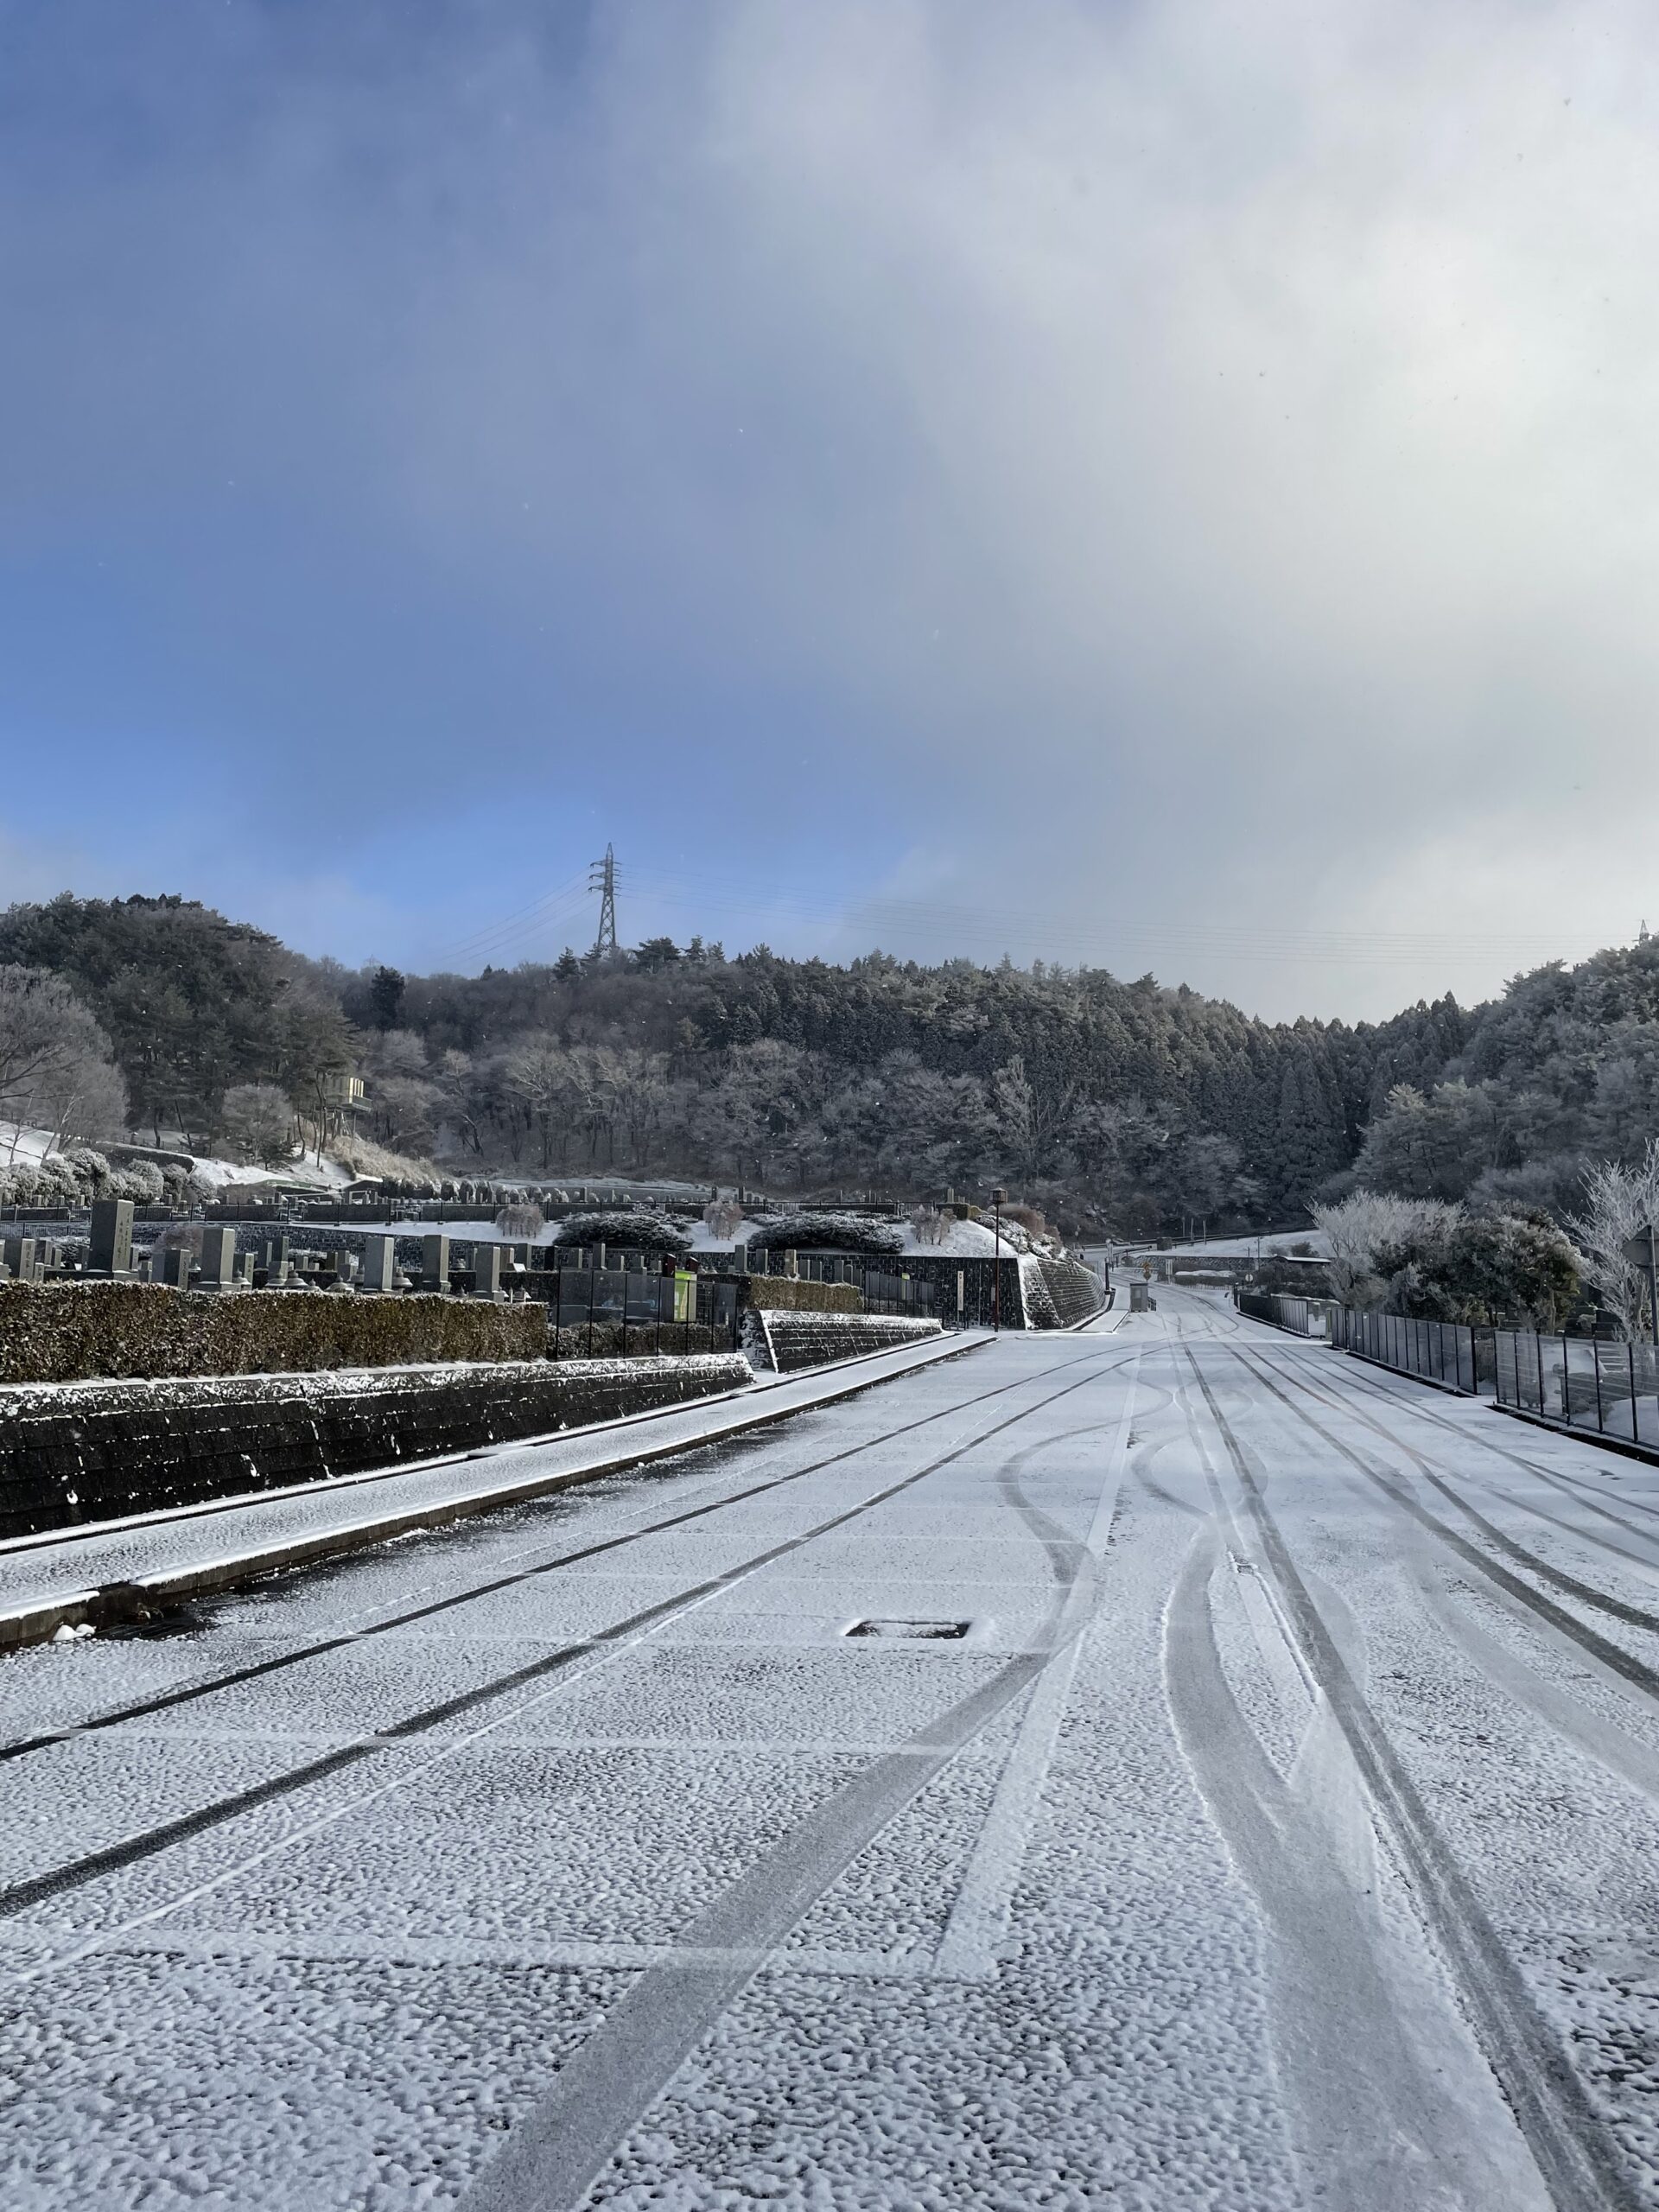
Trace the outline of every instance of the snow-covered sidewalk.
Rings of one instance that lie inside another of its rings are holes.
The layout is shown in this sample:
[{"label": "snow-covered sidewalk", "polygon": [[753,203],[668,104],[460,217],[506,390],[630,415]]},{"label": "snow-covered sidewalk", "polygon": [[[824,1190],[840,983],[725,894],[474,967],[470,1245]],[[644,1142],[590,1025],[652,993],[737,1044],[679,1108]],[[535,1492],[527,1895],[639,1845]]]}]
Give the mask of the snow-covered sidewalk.
[{"label": "snow-covered sidewalk", "polygon": [[180,1509],[83,1532],[55,1532],[0,1546],[0,1650],[109,1615],[232,1585],[264,1573],[333,1557],[416,1529],[470,1516],[743,1433],[965,1352],[984,1338],[972,1332],[845,1361],[802,1374],[761,1377],[749,1389],[663,1411],[629,1416],[551,1437],[195,1508]]}]

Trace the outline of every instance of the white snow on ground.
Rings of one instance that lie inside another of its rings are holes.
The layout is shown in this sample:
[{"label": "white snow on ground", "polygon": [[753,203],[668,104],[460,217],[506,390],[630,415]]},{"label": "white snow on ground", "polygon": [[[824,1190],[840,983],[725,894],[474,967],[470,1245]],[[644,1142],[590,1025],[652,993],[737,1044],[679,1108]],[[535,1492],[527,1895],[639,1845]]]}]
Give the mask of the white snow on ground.
[{"label": "white snow on ground", "polygon": [[[3,1727],[11,1738],[77,1732],[7,1764],[1,1847],[0,2199],[24,2212],[214,2206],[711,2212],[736,2204],[1054,2212],[1521,2212],[1659,2205],[1659,1974],[1652,1868],[1659,1860],[1659,1474],[1240,1319],[1223,1300],[1161,1286],[1155,1314],[1110,1314],[1082,1336],[1011,1336],[749,1440],[213,1605],[188,1635],[49,1645],[6,1663]],[[847,1637],[864,1619],[965,1625],[961,1637]],[[167,1698],[115,1728],[84,1726],[132,1701]]]},{"label": "white snow on ground", "polygon": [[[900,1232],[900,1240],[893,1255],[869,1255],[873,1259],[883,1256],[991,1257],[997,1248],[993,1228],[983,1223],[962,1220],[953,1222],[942,1242],[929,1243],[918,1239],[910,1221],[890,1224]],[[733,1238],[718,1238],[701,1222],[691,1227],[693,1251],[729,1252],[739,1243],[760,1240],[767,1225],[762,1217],[742,1222]],[[1016,1257],[1016,1244],[1005,1231],[1000,1248],[1004,1257]]]},{"label": "white snow on ground", "polygon": [[199,1184],[216,1191],[267,1185],[277,1180],[289,1185],[302,1183],[325,1194],[360,1179],[356,1173],[325,1154],[320,1166],[315,1154],[289,1162],[277,1171],[200,1154],[193,1155],[192,1178]]},{"label": "white snow on ground", "polygon": [[[1157,1250],[1160,1258],[1219,1256],[1251,1257],[1260,1254],[1290,1251],[1306,1245],[1314,1255],[1329,1257],[1329,1243],[1323,1233],[1310,1226],[1306,1230],[1188,1243]],[[1154,1247],[1135,1247],[1131,1257],[1152,1254]]]},{"label": "white snow on ground", "polygon": [[51,1132],[0,1119],[0,1166],[28,1164],[37,1167],[55,1147],[55,1139]]}]

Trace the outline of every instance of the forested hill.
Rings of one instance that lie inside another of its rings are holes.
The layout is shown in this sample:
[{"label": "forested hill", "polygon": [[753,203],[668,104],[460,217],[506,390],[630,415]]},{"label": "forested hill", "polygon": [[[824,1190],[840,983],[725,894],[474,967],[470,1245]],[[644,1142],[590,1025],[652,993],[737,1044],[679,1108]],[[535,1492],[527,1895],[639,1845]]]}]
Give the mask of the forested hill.
[{"label": "forested hill", "polygon": [[[782,959],[762,948],[728,960],[719,949],[658,943],[604,968],[574,960],[469,977],[408,978],[396,1020],[436,1054],[451,1048],[480,1063],[527,1033],[649,1053],[674,1083],[692,1084],[715,1105],[733,1088],[762,1087],[760,1116],[728,1101],[752,1143],[777,1154],[769,1173],[809,1182],[887,1176],[920,1188],[1010,1177],[1028,1189],[1067,1187],[1119,1219],[1190,1211],[1285,1211],[1352,1160],[1374,1106],[1395,1084],[1427,1080],[1463,1043],[1466,1019],[1451,1000],[1406,1012],[1382,1027],[1262,1023],[1182,987],[1120,982],[1103,970],[982,969],[963,960],[931,968],[877,954],[842,967]],[[346,1012],[364,1026],[375,1019],[366,977],[346,988]]]},{"label": "forested hill", "polygon": [[1465,1015],[1449,997],[1376,1025],[1266,1024],[1186,989],[1090,970],[903,963],[877,953],[843,967],[658,939],[600,966],[568,954],[555,964],[423,978],[307,962],[261,933],[181,899],[83,901],[67,897],[0,914],[0,961],[48,969],[66,980],[105,1028],[130,1092],[132,1118],[220,1137],[225,1093],[249,1082],[279,1084],[305,1104],[321,1070],[348,1053],[368,1077],[372,1136],[401,1152],[433,1155],[455,1171],[671,1168],[804,1189],[875,1182],[898,1194],[1006,1180],[1071,1221],[1147,1230],[1191,1213],[1282,1219],[1354,1160],[1376,1112],[1397,1085],[1431,1088],[1500,1034],[1503,1005]]}]

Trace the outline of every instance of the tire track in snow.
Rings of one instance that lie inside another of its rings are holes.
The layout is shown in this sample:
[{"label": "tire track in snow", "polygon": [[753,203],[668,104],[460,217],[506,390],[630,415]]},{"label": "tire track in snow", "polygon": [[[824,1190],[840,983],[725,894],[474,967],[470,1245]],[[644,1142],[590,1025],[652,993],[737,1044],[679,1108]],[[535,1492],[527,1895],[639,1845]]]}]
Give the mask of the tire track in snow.
[{"label": "tire track in snow", "polygon": [[1411,1961],[1387,1935],[1372,1888],[1369,1832],[1350,1840],[1332,1830],[1365,1824],[1364,1794],[1326,1706],[1316,1708],[1291,1779],[1282,1778],[1262,1749],[1229,1688],[1215,1638],[1211,1596],[1224,1554],[1213,1520],[1197,1532],[1165,1614],[1164,1669],[1173,1725],[1202,1798],[1263,1916],[1268,1940],[1264,1961],[1277,2056],[1310,2196],[1353,2212],[1421,2212],[1425,2205],[1481,2212],[1545,2212],[1549,2201],[1537,2170],[1497,2091],[1423,1960]]},{"label": "tire track in snow", "polygon": [[[115,1709],[80,1722],[0,1745],[0,1764],[86,1736],[180,1707],[226,1688],[264,1679],[381,1635],[414,1625],[582,1561],[620,1549],[772,1491],[982,1403],[1095,1359],[1100,1355],[1091,1353],[1040,1370],[898,1427],[786,1473],[660,1518],[639,1528],[539,1560],[536,1565],[491,1578],[374,1622],[366,1627],[346,1630],[303,1646]],[[1105,1373],[1122,1363],[1121,1359],[1099,1364]],[[693,1443],[687,1453],[704,1448]]]},{"label": "tire track in snow", "polygon": [[808,1910],[882,1830],[1009,1704],[1033,1688],[1041,1705],[1017,1740],[985,1827],[992,1831],[1001,1808],[1006,1831],[994,1834],[987,1859],[971,1861],[963,1888],[969,1896],[965,1924],[947,1923],[938,1957],[945,1973],[981,1974],[1019,1871],[1031,1808],[1047,1763],[1043,1738],[1058,1727],[1079,1645],[1096,1603],[1098,1567],[1115,1510],[1134,1395],[1131,1381],[1089,1537],[1055,1562],[1061,1583],[1034,1649],[1010,1660],[998,1674],[817,1808],[779,1846],[692,1922],[679,1940],[683,1951],[715,1955],[706,1964],[683,1958],[647,1969],[564,2064],[547,2094],[519,2121],[461,2199],[462,2212],[563,2212],[576,2204],[711,2028]]},{"label": "tire track in snow", "polygon": [[[1244,1503],[1306,1662],[1345,1740],[1370,1800],[1373,1815],[1390,1840],[1442,1951],[1452,1967],[1482,2047],[1512,2107],[1558,2212],[1637,2212],[1643,2202],[1557,2037],[1535,2005],[1522,1973],[1505,1948],[1344,1661],[1293,1559],[1265,1496],[1266,1472],[1226,1420],[1197,1358],[1188,1352],[1192,1370],[1237,1478]],[[1489,1572],[1504,1574],[1452,1530],[1443,1534]],[[1301,1417],[1376,1482],[1362,1461],[1305,1414]],[[1223,1349],[1255,1374],[1243,1355],[1230,1346]]]},{"label": "tire track in snow", "polygon": [[[1343,1388],[1370,1395],[1419,1420],[1428,1422],[1560,1490],[1589,1501],[1591,1510],[1644,1541],[1659,1541],[1654,1530],[1639,1526],[1610,1510],[1610,1499],[1659,1522],[1659,1504],[1609,1490],[1586,1478],[1548,1467],[1495,1441],[1478,1424],[1461,1425],[1420,1402],[1408,1388],[1395,1389],[1378,1381],[1376,1370],[1354,1363],[1354,1370],[1342,1373]],[[1597,1440],[1587,1433],[1582,1440],[1593,1448]],[[1320,1370],[1317,1380],[1329,1382],[1328,1371]],[[1315,1371],[1308,1363],[1306,1372],[1312,1378]]]},{"label": "tire track in snow", "polygon": [[[1411,1571],[1425,1606],[1436,1623],[1497,1688],[1551,1728],[1566,1742],[1659,1806],[1659,1751],[1606,1720],[1548,1678],[1522,1656],[1484,1629],[1442,1584],[1425,1547],[1417,1548]],[[1579,1656],[1576,1649],[1497,1592],[1493,1600],[1521,1618],[1528,1628]]]},{"label": "tire track in snow", "polygon": [[[1235,1347],[1224,1347],[1285,1407],[1423,1528],[1469,1563],[1574,1637],[1595,1656],[1659,1697],[1659,1672],[1610,1642],[1516,1575],[1432,1512],[1405,1487],[1406,1478],[1395,1471],[1372,1464],[1364,1453],[1332,1433]],[[1426,1481],[1470,1521],[1499,1549],[1567,1595],[1629,1625],[1659,1635],[1659,1617],[1557,1569],[1503,1533],[1466,1502],[1414,1449],[1397,1438],[1389,1438],[1418,1468]],[[1340,1413],[1347,1408],[1309,1386],[1301,1386],[1307,1394]]]},{"label": "tire track in snow", "polygon": [[[79,1859],[0,1890],[0,1917],[15,1916],[64,1892],[131,1866],[238,1817],[368,1761],[438,1726],[552,1675],[568,1675],[583,1662],[602,1664],[677,1618],[879,1507],[1029,1417],[1112,1371],[1118,1363],[1066,1362],[1046,1375],[1086,1363],[1092,1370],[944,1452],[921,1468],[796,1535],[779,1541],[739,1565],[642,1610],[592,1637],[563,1647],[346,1746]],[[188,1893],[191,1900],[220,1886],[292,1843],[364,1809],[529,1709],[521,1703],[480,1731],[450,1740],[419,1767],[299,1827]],[[119,1941],[119,1926],[67,1953],[58,1965]],[[137,1916],[128,1926],[148,1925],[187,1901],[181,1897]],[[527,1704],[537,1704],[567,1687],[560,1680]]]},{"label": "tire track in snow", "polygon": [[[1635,1552],[1578,1522],[1570,1521],[1499,1483],[1471,1474],[1458,1479],[1579,1543],[1632,1566],[1650,1580],[1659,1579],[1659,1532],[1641,1529],[1599,1505],[1588,1508],[1649,1548],[1644,1552]],[[1396,1432],[1356,1405],[1342,1394],[1341,1386],[1320,1389],[1327,1378],[1308,1379],[1296,1370],[1295,1382],[1323,1403],[1343,1413],[1389,1443],[1425,1471],[1427,1465]],[[1559,1488],[1563,1486],[1551,1474],[1477,1437],[1488,1449]],[[1472,1434],[1451,1423],[1441,1423],[1462,1440]],[[1525,1554],[1544,1573],[1548,1571],[1535,1554]],[[1569,1502],[1579,1503],[1568,1491]]]},{"label": "tire track in snow", "polygon": [[[1128,1372],[1122,1411],[1106,1456],[1101,1489],[1083,1545],[1084,1560],[1074,1567],[1056,1558],[1056,1577],[1068,1609],[1057,1636],[1060,1649],[1037,1681],[935,1954],[934,1972],[945,1978],[989,1979],[996,1971],[998,1948],[1007,1935],[1014,1897],[1074,1681],[1086,1617],[1067,1629],[1071,1614],[1095,1610],[1098,1573],[1112,1537],[1135,1406],[1141,1356],[1137,1354]],[[1035,1529],[1048,1519],[1027,1501],[1017,1478],[1003,1482],[1004,1493]],[[1037,1446],[1014,1463],[1017,1469],[1044,1446]]]}]

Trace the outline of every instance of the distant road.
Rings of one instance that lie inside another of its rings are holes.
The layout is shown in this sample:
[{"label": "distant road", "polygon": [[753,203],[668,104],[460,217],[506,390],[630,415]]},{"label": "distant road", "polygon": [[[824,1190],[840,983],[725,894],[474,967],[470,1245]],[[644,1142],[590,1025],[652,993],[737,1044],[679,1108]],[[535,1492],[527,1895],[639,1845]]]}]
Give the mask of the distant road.
[{"label": "distant road", "polygon": [[221,1603],[190,1634],[46,1647],[0,1664],[0,2199],[10,2208],[465,2206],[474,2212],[602,2206],[1303,2208],[1303,2212],[1574,2211],[1659,2203],[1654,2113],[1659,1844],[1659,1475],[1240,1319],[1221,1299],[1160,1285],[1158,1313],[999,1341],[762,1433]]}]

